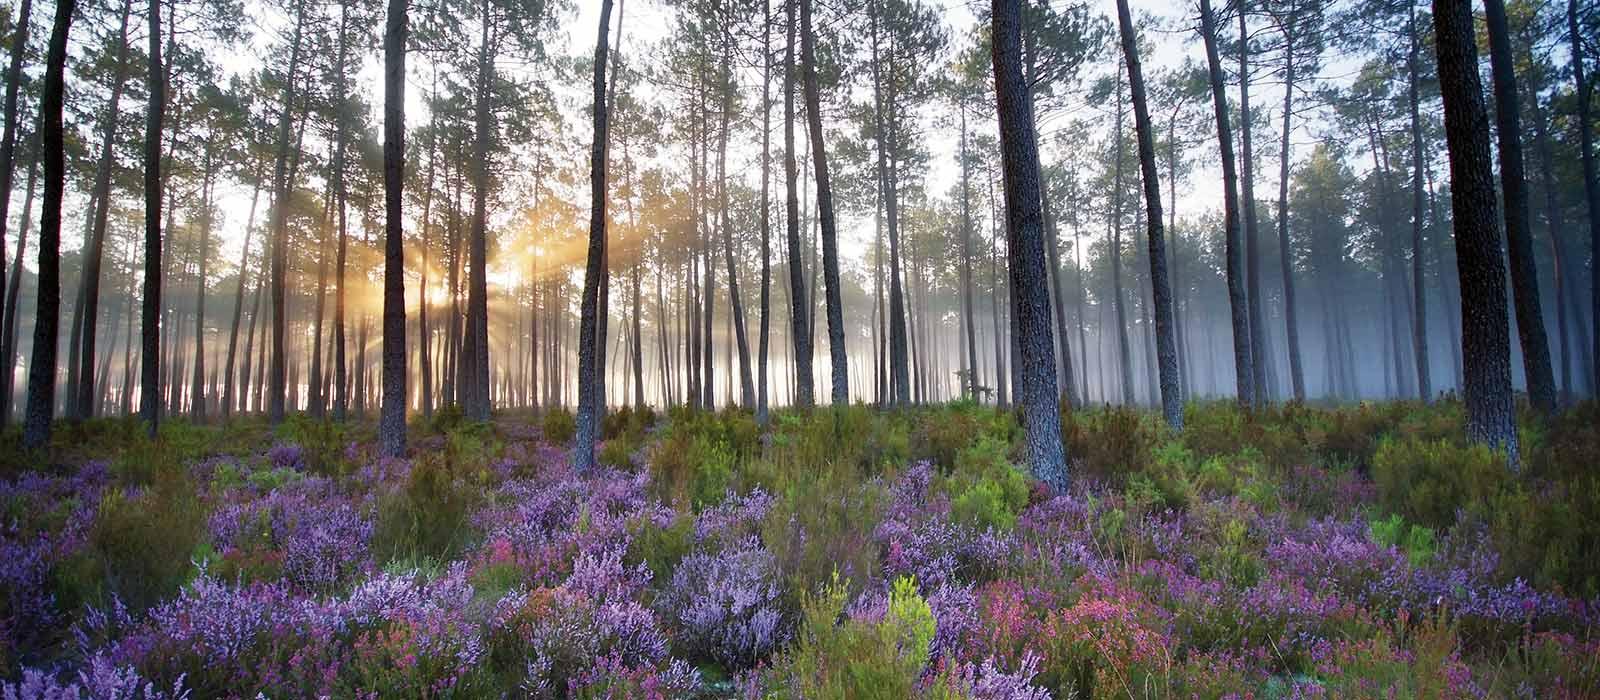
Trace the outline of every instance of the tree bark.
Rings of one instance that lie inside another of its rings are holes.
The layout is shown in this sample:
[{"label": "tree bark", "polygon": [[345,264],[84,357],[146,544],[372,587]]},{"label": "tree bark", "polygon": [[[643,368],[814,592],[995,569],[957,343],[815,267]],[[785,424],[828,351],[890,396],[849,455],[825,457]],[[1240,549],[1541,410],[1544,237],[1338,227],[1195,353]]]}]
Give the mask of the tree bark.
[{"label": "tree bark", "polygon": [[848,360],[844,334],[841,286],[833,196],[822,123],[819,86],[816,67],[816,52],[812,18],[813,0],[800,0],[803,81],[815,177],[822,253],[822,260],[832,379],[831,403],[838,408],[849,405],[848,380]]},{"label": "tree bark", "polygon": [[1427,335],[1424,259],[1424,147],[1422,138],[1419,103],[1419,56],[1421,49],[1420,34],[1416,25],[1415,8],[1408,5],[1408,22],[1409,46],[1407,61],[1408,81],[1408,102],[1412,143],[1412,264],[1414,307],[1413,340],[1419,395],[1425,403],[1431,401],[1432,391]]},{"label": "tree bark", "polygon": [[1030,467],[1034,476],[1060,492],[1067,487],[1066,457],[1062,442],[1051,325],[1051,315],[1044,255],[1044,239],[1036,137],[1030,100],[1021,62],[1021,0],[993,0],[992,55],[1004,174],[1010,280],[1017,310],[1016,331],[1021,348],[1022,382],[1017,388]]},{"label": "tree bark", "polygon": [[[16,150],[19,93],[22,81],[22,69],[27,51],[31,22],[32,0],[21,0],[15,17],[16,28],[11,40],[12,50],[5,78],[3,131],[0,135],[0,289],[9,289],[5,275],[5,236],[9,218]],[[14,328],[15,303],[9,302],[9,295],[0,318],[0,325],[7,329],[0,344],[0,360],[3,364],[0,379],[0,430],[10,422],[12,375],[14,371],[14,337],[10,329]],[[27,221],[34,191],[33,165],[30,161],[27,191],[22,218]],[[11,285],[15,285],[23,255],[22,245],[26,231],[20,231],[18,237],[18,249],[15,253],[17,265],[13,268]]]},{"label": "tree bark", "polygon": [[[213,222],[212,209],[212,199],[214,174],[211,167],[213,146],[207,143],[203,161],[203,169],[201,227],[197,257],[198,271],[196,282],[196,303],[194,356],[191,381],[191,420],[202,424],[206,419],[205,364],[204,360],[205,312],[207,273],[211,231]],[[80,396],[80,404],[92,402],[92,393],[88,396]]]},{"label": "tree bark", "polygon": [[1161,196],[1157,174],[1153,127],[1151,123],[1138,51],[1128,0],[1118,0],[1117,4],[1122,45],[1125,56],[1134,110],[1144,191],[1151,282],[1153,299],[1156,351],[1162,408],[1167,424],[1175,431],[1181,431],[1183,424],[1183,407],[1172,321],[1172,294],[1168,278]]},{"label": "tree bark", "polygon": [[1466,383],[1463,389],[1469,439],[1506,451],[1511,469],[1517,469],[1518,446],[1511,382],[1509,330],[1507,324],[1505,273],[1496,221],[1500,218],[1491,164],[1488,119],[1482,96],[1471,5],[1453,0],[1434,0],[1433,7],[1440,87],[1443,99],[1446,135],[1450,159],[1453,222],[1462,300],[1463,355]]},{"label": "tree bark", "polygon": [[1240,214],[1237,171],[1234,158],[1230,122],[1217,45],[1215,21],[1209,0],[1200,0],[1202,27],[1201,32],[1207,55],[1209,80],[1213,99],[1224,182],[1225,240],[1225,268],[1231,319],[1237,398],[1246,409],[1255,407],[1255,396],[1250,321],[1247,310],[1247,295],[1242,274],[1243,261],[1240,240]]},{"label": "tree bark", "polygon": [[[1600,167],[1596,161],[1591,113],[1592,87],[1586,80],[1582,37],[1578,17],[1577,0],[1568,0],[1566,11],[1572,68],[1578,107],[1577,120],[1579,129],[1584,188],[1589,223],[1591,251],[1600,251]],[[1591,378],[1600,383],[1600,271],[1591,269],[1591,319],[1597,324],[1593,338]]]},{"label": "tree bark", "polygon": [[287,312],[285,284],[287,269],[287,223],[289,203],[294,184],[289,172],[290,131],[293,118],[295,95],[295,78],[301,58],[305,0],[297,0],[289,63],[285,76],[283,102],[277,137],[278,149],[274,179],[274,199],[272,211],[272,243],[270,293],[272,312],[272,343],[268,383],[268,406],[269,422],[279,424],[285,417],[287,352],[285,347]]},{"label": "tree bark", "polygon": [[593,141],[591,149],[591,197],[588,251],[580,313],[579,344],[579,402],[574,450],[574,467],[581,472],[592,471],[595,466],[594,445],[600,434],[599,414],[596,404],[600,399],[595,389],[597,368],[596,353],[604,350],[596,347],[598,293],[603,271],[607,215],[607,176],[606,149],[608,130],[608,107],[605,96],[607,49],[612,0],[602,0],[594,59],[593,88]]},{"label": "tree bark", "polygon": [[790,279],[791,335],[794,348],[795,380],[794,406],[805,410],[814,405],[813,354],[811,339],[810,301],[803,266],[803,248],[800,236],[798,178],[795,148],[795,50],[797,26],[797,4],[803,0],[785,0],[787,37],[784,62],[785,124],[785,160],[787,265]]},{"label": "tree bark", "polygon": [[1528,191],[1524,170],[1519,97],[1503,0],[1485,0],[1499,147],[1500,176],[1505,204],[1505,231],[1515,305],[1515,314],[1530,401],[1537,410],[1547,414],[1556,409],[1555,388],[1538,282],[1537,262],[1533,254]]},{"label": "tree bark", "polygon": [[405,58],[408,29],[407,0],[388,0],[384,39],[384,189],[385,197],[384,276],[381,403],[379,426],[379,448],[383,455],[396,458],[402,457],[406,449],[406,325],[404,300],[403,195],[405,167]]},{"label": "tree bark", "polygon": [[1289,233],[1289,219],[1290,141],[1294,91],[1296,86],[1295,41],[1297,37],[1295,23],[1297,8],[1291,8],[1283,29],[1285,62],[1284,92],[1279,170],[1279,186],[1277,208],[1277,227],[1279,247],[1279,262],[1283,281],[1285,326],[1293,396],[1295,401],[1305,402],[1306,393],[1299,334],[1298,310],[1292,249]]},{"label": "tree bark", "polygon": [[5,292],[3,329],[0,329],[0,430],[7,426],[12,418],[14,395],[14,376],[16,364],[17,344],[16,320],[25,246],[32,220],[31,214],[36,187],[39,159],[37,155],[30,160],[16,251]]},{"label": "tree bark", "polygon": [[1266,373],[1268,359],[1265,349],[1265,327],[1261,308],[1260,247],[1253,189],[1254,179],[1254,162],[1252,146],[1253,125],[1251,121],[1249,94],[1249,37],[1245,7],[1242,1],[1237,8],[1240,35],[1239,39],[1240,137],[1239,169],[1241,230],[1244,237],[1244,246],[1247,287],[1246,296],[1250,337],[1252,384],[1255,405],[1266,405],[1268,392]]},{"label": "tree bark", "polygon": [[[764,0],[763,9],[762,58],[763,72],[762,83],[761,230],[761,282],[759,301],[761,317],[758,334],[757,379],[757,404],[756,417],[758,425],[766,428],[769,418],[768,365],[769,361],[771,262],[770,145],[771,99],[770,92],[772,67],[771,35],[772,13],[770,0]],[[638,275],[636,266],[635,279],[635,303],[638,303]],[[636,351],[636,364],[640,360]]]},{"label": "tree bark", "polygon": [[68,36],[77,0],[58,0],[48,51],[39,113],[40,152],[44,168],[44,185],[39,243],[37,300],[26,415],[22,443],[24,449],[40,449],[49,442],[54,408],[59,312],[59,244],[63,198],[65,186],[65,143],[62,116],[64,99]]}]

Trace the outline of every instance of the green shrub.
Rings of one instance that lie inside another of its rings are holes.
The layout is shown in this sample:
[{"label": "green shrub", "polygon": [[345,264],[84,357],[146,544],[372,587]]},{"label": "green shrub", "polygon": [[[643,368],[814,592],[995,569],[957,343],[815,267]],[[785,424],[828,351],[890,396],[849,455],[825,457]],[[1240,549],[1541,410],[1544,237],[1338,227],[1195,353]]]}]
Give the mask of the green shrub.
[{"label": "green shrub", "polygon": [[1404,552],[1412,566],[1423,566],[1433,559],[1437,546],[1433,529],[1414,524],[1407,525],[1399,514],[1391,514],[1388,518],[1369,522],[1369,533],[1372,540],[1380,546],[1397,548]]},{"label": "green shrub", "polygon": [[465,548],[475,536],[468,521],[471,509],[479,496],[469,486],[454,477],[440,457],[431,454],[418,457],[404,484],[382,495],[379,500],[372,542],[373,551],[379,562],[401,559],[416,560],[427,558],[448,561]]},{"label": "green shrub", "polygon": [[1432,441],[1388,438],[1381,441],[1373,459],[1373,475],[1382,507],[1387,512],[1400,514],[1405,520],[1437,529],[1447,528],[1455,523],[1458,510],[1470,514],[1486,514],[1493,499],[1510,485],[1511,475],[1507,469],[1504,455],[1481,445],[1464,445],[1446,440]]},{"label": "green shrub", "polygon": [[630,523],[631,540],[624,560],[630,568],[642,563],[651,570],[655,581],[669,581],[679,562],[688,554],[694,543],[694,518],[684,515],[676,515],[669,526],[664,528],[658,527],[648,518]]},{"label": "green shrub", "polygon": [[981,528],[992,527],[1007,531],[1014,526],[1018,514],[1026,507],[1030,489],[1029,478],[1010,463],[1007,457],[1007,446],[992,437],[984,435],[974,444],[961,450],[956,457],[952,472],[940,480],[939,487],[951,497],[952,515],[958,521],[973,524]]},{"label": "green shrub", "polygon": [[818,595],[808,596],[802,608],[802,622],[795,645],[768,670],[773,697],[815,700],[898,699],[912,697],[928,659],[936,624],[929,606],[917,592],[913,580],[901,577],[893,585],[886,614],[881,622],[847,619],[839,623],[849,591],[836,577]]},{"label": "green shrub", "polygon": [[942,469],[954,469],[957,453],[973,445],[986,431],[978,412],[988,410],[973,403],[963,403],[926,411],[920,416],[910,442],[911,454],[917,459],[929,459]]},{"label": "green shrub", "polygon": [[326,418],[318,419],[302,412],[288,415],[275,431],[281,441],[299,446],[307,469],[314,473],[326,475],[340,475],[350,470],[344,459],[345,438],[344,433],[344,424]]},{"label": "green shrub", "polygon": [[666,502],[696,507],[720,502],[729,487],[733,485],[736,465],[733,450],[713,433],[699,432],[692,429],[674,426],[666,438],[655,444],[649,460],[652,477],[651,486],[658,498]]},{"label": "green shrub", "polygon": [[761,542],[774,554],[783,575],[786,595],[790,603],[797,606],[805,596],[836,574],[855,592],[863,591],[867,583],[877,578],[881,566],[873,533],[880,522],[888,499],[887,489],[880,480],[861,482],[851,464],[823,462],[814,466],[803,478],[786,478],[786,490],[775,493],[777,500],[761,523]]},{"label": "green shrub", "polygon": [[167,478],[138,493],[112,487],[102,497],[84,548],[57,566],[55,578],[65,609],[73,609],[82,604],[107,605],[114,595],[133,610],[143,610],[175,593],[194,573],[191,559],[204,539],[205,511],[187,480]]},{"label": "green shrub", "polygon": [[1116,485],[1124,484],[1129,475],[1145,472],[1149,466],[1151,454],[1162,438],[1163,431],[1154,416],[1130,407],[1120,406],[1098,410],[1069,412],[1064,416],[1063,433],[1068,452],[1086,472]]},{"label": "green shrub", "polygon": [[564,408],[547,409],[542,418],[542,432],[545,442],[554,445],[567,445],[571,443],[576,433],[576,424],[574,415]]}]

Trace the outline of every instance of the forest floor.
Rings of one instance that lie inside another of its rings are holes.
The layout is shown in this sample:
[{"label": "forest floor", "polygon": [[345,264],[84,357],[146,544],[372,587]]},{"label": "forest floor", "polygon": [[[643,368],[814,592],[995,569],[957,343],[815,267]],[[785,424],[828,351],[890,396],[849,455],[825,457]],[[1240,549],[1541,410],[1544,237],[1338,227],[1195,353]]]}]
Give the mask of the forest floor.
[{"label": "forest floor", "polygon": [[1458,403],[1314,407],[1288,405],[1248,415],[1227,402],[1190,405],[1181,435],[1147,412],[1101,407],[1067,415],[1072,488],[1051,495],[1017,468],[1019,433],[1011,414],[966,403],[889,412],[860,408],[777,413],[765,432],[745,413],[617,411],[607,417],[599,470],[579,474],[569,466],[570,414],[503,414],[490,424],[469,424],[450,412],[413,424],[410,459],[377,459],[370,422],[341,425],[296,417],[273,430],[255,418],[212,427],[169,420],[153,442],[129,419],[64,426],[46,454],[0,447],[0,698],[317,697],[1293,698],[1600,698],[1600,408],[1586,403],[1553,420],[1522,417],[1523,470],[1513,476],[1499,455],[1464,444]]}]

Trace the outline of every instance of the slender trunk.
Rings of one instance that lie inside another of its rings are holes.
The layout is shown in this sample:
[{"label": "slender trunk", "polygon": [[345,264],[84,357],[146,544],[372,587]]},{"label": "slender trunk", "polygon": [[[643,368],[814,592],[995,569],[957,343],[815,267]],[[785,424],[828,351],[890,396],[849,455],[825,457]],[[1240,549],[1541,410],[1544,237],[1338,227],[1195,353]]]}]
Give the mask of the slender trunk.
[{"label": "slender trunk", "polygon": [[1247,295],[1241,268],[1243,264],[1240,237],[1240,213],[1238,183],[1232,144],[1232,134],[1217,45],[1215,22],[1209,0],[1200,0],[1202,25],[1201,32],[1207,55],[1209,81],[1213,99],[1224,182],[1225,238],[1225,267],[1231,319],[1237,396],[1240,403],[1247,408],[1255,407],[1255,392],[1250,320],[1247,311]]},{"label": "slender trunk", "polygon": [[408,21],[406,0],[389,0],[384,33],[384,191],[385,195],[384,276],[381,403],[379,426],[379,447],[382,455],[398,458],[404,455],[406,448],[406,326],[404,301],[403,194],[405,167],[405,132],[404,111],[406,70],[405,65]]},{"label": "slender trunk", "polygon": [[602,0],[600,19],[594,58],[593,91],[593,141],[591,149],[591,197],[588,250],[580,312],[579,345],[579,404],[575,442],[574,466],[581,472],[591,471],[595,466],[594,443],[600,436],[599,413],[596,404],[601,398],[595,390],[597,368],[596,353],[604,350],[596,347],[599,288],[603,272],[607,216],[606,148],[608,131],[608,108],[605,92],[608,35],[612,0]]},{"label": "slender trunk", "polygon": [[1172,296],[1167,274],[1161,198],[1157,174],[1153,127],[1150,120],[1141,68],[1128,0],[1118,0],[1118,15],[1134,110],[1146,207],[1146,219],[1157,350],[1157,361],[1163,413],[1168,424],[1174,431],[1182,430],[1183,410],[1172,325]]},{"label": "slender trunk", "polygon": [[1124,145],[1122,73],[1119,69],[1116,80],[1114,142],[1113,152],[1114,164],[1112,219],[1112,234],[1110,250],[1111,285],[1108,291],[1114,298],[1114,304],[1119,373],[1121,388],[1122,403],[1130,407],[1136,403],[1133,382],[1126,307],[1126,297],[1122,277],[1122,243],[1124,188]]},{"label": "slender trunk", "polygon": [[[270,292],[273,314],[271,331],[272,343],[269,376],[268,419],[275,424],[281,422],[285,415],[286,369],[285,326],[287,318],[285,279],[287,271],[287,223],[290,197],[294,186],[293,178],[289,176],[290,133],[295,101],[295,82],[301,56],[305,0],[297,0],[294,25],[277,137],[278,150],[274,178],[274,200],[272,210],[272,246]],[[152,362],[147,351],[146,363]]]},{"label": "slender trunk", "polygon": [[812,16],[813,0],[800,0],[803,81],[815,177],[822,252],[822,260],[832,379],[831,401],[834,406],[843,407],[849,404],[847,348],[845,344],[840,272],[832,188],[823,131]]},{"label": "slender trunk", "polygon": [[222,377],[222,396],[220,408],[223,420],[230,418],[235,408],[235,372],[239,330],[242,317],[244,293],[248,278],[250,245],[254,231],[255,215],[261,190],[259,173],[255,173],[254,177],[256,182],[246,223],[246,234],[237,275],[238,279],[233,308],[232,318]]},{"label": "slender trunk", "polygon": [[1296,73],[1295,52],[1295,10],[1291,9],[1284,31],[1285,75],[1279,170],[1279,186],[1277,206],[1277,228],[1279,248],[1279,260],[1283,284],[1285,324],[1293,397],[1295,401],[1305,402],[1306,393],[1299,335],[1298,311],[1292,248],[1289,233],[1289,217],[1290,141]]},{"label": "slender trunk", "polygon": [[39,158],[35,157],[30,160],[26,189],[18,235],[17,247],[5,293],[3,329],[0,329],[0,430],[12,420],[14,394],[14,377],[16,365],[17,345],[16,321],[25,246],[32,220],[31,215],[36,186]]},{"label": "slender trunk", "polygon": [[1500,177],[1505,204],[1505,233],[1511,271],[1517,325],[1530,401],[1537,410],[1548,414],[1556,409],[1555,388],[1538,282],[1537,262],[1534,256],[1528,199],[1529,195],[1524,171],[1519,97],[1503,0],[1485,0],[1499,146]]},{"label": "slender trunk", "polygon": [[[198,269],[196,284],[196,309],[194,355],[191,382],[191,419],[197,423],[203,423],[206,419],[205,364],[204,360],[205,306],[208,274],[207,269],[212,224],[213,190],[214,174],[211,167],[213,146],[207,142],[203,159],[203,169],[201,227],[197,257]],[[91,396],[80,397],[80,403],[93,402]]]},{"label": "slender trunk", "polygon": [[493,126],[490,104],[494,73],[491,48],[491,33],[488,17],[490,13],[486,6],[478,60],[478,81],[475,98],[473,218],[469,240],[467,315],[460,383],[464,415],[471,420],[488,421],[490,410],[488,370],[487,323],[486,232],[489,143]]},{"label": "slender trunk", "polygon": [[64,99],[68,36],[77,0],[58,0],[49,44],[39,112],[40,154],[43,160],[44,186],[39,243],[37,299],[32,356],[29,371],[27,407],[22,444],[25,450],[42,448],[49,442],[53,415],[59,316],[59,242],[65,179],[65,142],[62,116]]},{"label": "slender trunk", "polygon": [[[336,421],[346,421],[349,409],[346,327],[347,269],[348,249],[346,159],[349,125],[345,116],[345,110],[341,109],[337,121],[337,132],[333,165],[333,184],[337,222],[337,246],[335,254],[335,299],[333,337],[334,385],[333,416]],[[342,104],[345,100],[348,48],[345,36],[347,29],[349,4],[341,4],[340,35],[335,81],[335,96]]]},{"label": "slender trunk", "polygon": [[970,170],[970,156],[968,152],[968,136],[965,102],[957,104],[960,115],[960,144],[959,157],[961,165],[961,248],[962,262],[961,273],[963,318],[965,331],[967,365],[969,373],[962,393],[979,400],[978,391],[981,386],[976,341],[977,318],[974,310],[973,297],[973,224],[971,215]]},{"label": "slender trunk", "polygon": [[1239,125],[1241,150],[1239,154],[1240,212],[1242,219],[1247,287],[1246,296],[1248,315],[1252,379],[1255,405],[1266,405],[1268,392],[1266,373],[1268,359],[1265,349],[1266,328],[1263,320],[1261,302],[1260,243],[1253,190],[1254,174],[1254,161],[1252,143],[1253,125],[1251,119],[1249,92],[1250,76],[1248,63],[1250,47],[1245,6],[1241,3],[1237,9],[1240,34],[1239,53],[1240,112]]},{"label": "slender trunk", "polygon": [[[9,289],[4,268],[6,230],[9,218],[18,130],[18,105],[23,73],[22,69],[27,52],[31,21],[32,0],[21,0],[14,17],[16,29],[11,38],[11,54],[5,78],[3,133],[0,137],[0,289]],[[0,430],[10,422],[12,375],[14,368],[14,342],[15,306],[8,293],[0,323],[5,328],[4,339],[0,341],[0,357],[3,362],[0,379]],[[35,186],[34,167],[37,157],[30,158],[27,189],[22,220],[28,221]],[[19,230],[18,243],[10,283],[14,287],[20,274],[26,230]]]},{"label": "slender trunk", "polygon": [[[1596,161],[1591,113],[1592,87],[1586,80],[1584,57],[1584,44],[1579,22],[1577,0],[1568,0],[1566,10],[1572,69],[1578,106],[1577,119],[1579,130],[1586,205],[1588,216],[1591,251],[1600,251],[1600,171]],[[1600,381],[1600,271],[1591,267],[1591,320],[1597,324],[1593,338],[1591,380]]]},{"label": "slender trunk", "polygon": [[1408,77],[1408,104],[1410,115],[1412,151],[1412,265],[1414,308],[1413,340],[1419,395],[1424,402],[1430,401],[1432,396],[1427,338],[1424,256],[1424,148],[1422,139],[1419,102],[1419,56],[1421,49],[1420,33],[1417,28],[1414,7],[1408,7],[1408,19],[1409,47],[1407,63]]},{"label": "slender trunk", "polygon": [[[757,374],[757,423],[763,427],[767,426],[769,410],[768,373],[770,330],[771,245],[770,162],[771,80],[772,66],[771,35],[772,13],[770,0],[764,0],[763,9],[762,58],[763,67],[762,86],[761,228],[761,283],[759,301],[761,316],[758,335]],[[636,266],[635,279],[635,296],[637,305],[638,277]]]},{"label": "slender trunk", "polygon": [[795,84],[796,4],[804,0],[785,0],[787,38],[784,62],[785,122],[784,127],[785,149],[786,215],[787,263],[790,280],[791,334],[794,349],[795,386],[794,405],[804,410],[815,404],[813,377],[813,354],[811,342],[810,303],[803,266],[803,249],[800,236],[798,178],[796,163],[795,122]]}]

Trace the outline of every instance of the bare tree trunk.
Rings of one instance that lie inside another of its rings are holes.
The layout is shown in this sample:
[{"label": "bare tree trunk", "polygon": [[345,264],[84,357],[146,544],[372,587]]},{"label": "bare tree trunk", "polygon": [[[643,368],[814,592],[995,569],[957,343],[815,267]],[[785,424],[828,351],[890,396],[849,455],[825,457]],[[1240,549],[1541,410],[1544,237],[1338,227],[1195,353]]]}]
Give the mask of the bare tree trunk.
[{"label": "bare tree trunk", "polygon": [[278,149],[274,180],[274,200],[272,210],[272,243],[270,293],[273,313],[271,332],[272,342],[269,377],[268,420],[275,424],[281,422],[285,415],[286,368],[285,325],[287,318],[285,279],[287,264],[287,222],[290,196],[294,186],[293,178],[288,175],[289,141],[295,101],[295,82],[301,56],[305,0],[297,0],[293,34],[277,137]]},{"label": "bare tree trunk", "polygon": [[1150,120],[1141,68],[1128,0],[1117,0],[1122,45],[1125,56],[1135,116],[1145,200],[1147,232],[1156,336],[1158,372],[1163,413],[1168,424],[1175,432],[1181,430],[1183,423],[1183,407],[1172,321],[1172,294],[1167,275],[1161,198],[1156,165],[1153,127]]},{"label": "bare tree trunk", "polygon": [[[191,419],[197,423],[203,423],[206,419],[205,364],[204,360],[205,308],[207,285],[207,267],[213,218],[212,214],[214,174],[211,167],[213,146],[208,141],[203,159],[204,178],[202,185],[202,218],[197,259],[198,267],[196,286],[196,313],[193,369],[191,381]],[[93,401],[91,397],[80,397],[80,403]]]},{"label": "bare tree trunk", "polygon": [[[346,326],[346,289],[348,249],[346,159],[349,125],[342,109],[338,117],[333,169],[335,203],[337,222],[337,246],[335,254],[335,299],[333,337],[334,385],[333,416],[336,421],[346,421],[349,409]],[[336,99],[345,102],[348,46],[345,37],[349,5],[341,3],[340,36],[335,85]]]},{"label": "bare tree trunk", "polygon": [[596,346],[599,287],[603,276],[604,254],[604,240],[606,236],[608,107],[605,94],[607,49],[612,0],[602,0],[594,61],[593,88],[593,141],[591,149],[591,197],[589,243],[580,313],[579,346],[579,404],[574,451],[574,467],[580,471],[591,471],[595,466],[594,445],[600,434],[599,413],[596,403],[603,399],[595,389],[597,369],[596,353],[604,351]]},{"label": "bare tree trunk", "polygon": [[1051,332],[1051,315],[1045,266],[1038,158],[1031,102],[1021,63],[1021,8],[1019,0],[993,0],[992,53],[1003,162],[1007,214],[1009,273],[1018,317],[1016,332],[1021,346],[1022,382],[1017,388],[1030,468],[1036,477],[1058,491],[1064,491],[1067,485],[1066,458],[1062,441]]},{"label": "bare tree trunk", "polygon": [[1257,394],[1254,385],[1250,320],[1247,310],[1247,295],[1241,268],[1243,264],[1240,240],[1240,212],[1237,175],[1232,144],[1232,135],[1217,45],[1215,21],[1209,0],[1200,0],[1202,25],[1201,33],[1206,49],[1209,78],[1215,111],[1224,183],[1226,276],[1232,324],[1236,390],[1239,402],[1247,408],[1254,408]]},{"label": "bare tree trunk", "polygon": [[39,111],[40,154],[43,160],[45,177],[39,242],[37,303],[34,329],[33,358],[30,364],[27,406],[22,445],[26,449],[40,449],[49,442],[53,415],[59,316],[59,243],[63,197],[65,186],[65,141],[62,121],[68,36],[77,0],[58,0],[46,61],[46,68]]},{"label": "bare tree trunk", "polygon": [[1432,399],[1427,335],[1424,260],[1424,155],[1419,108],[1419,56],[1421,49],[1420,35],[1417,28],[1414,7],[1408,6],[1408,30],[1410,43],[1407,60],[1408,80],[1408,104],[1410,115],[1412,143],[1412,264],[1414,307],[1413,339],[1419,395],[1425,403]]},{"label": "bare tree trunk", "polygon": [[976,331],[977,319],[973,302],[973,224],[971,215],[970,172],[970,156],[968,152],[968,139],[965,102],[957,104],[961,122],[959,158],[961,165],[961,247],[962,255],[961,274],[963,319],[965,328],[966,351],[968,372],[967,384],[963,389],[964,394],[976,400],[981,398],[978,394],[980,384],[979,360],[976,347]]},{"label": "bare tree trunk", "polygon": [[[766,427],[769,419],[768,364],[769,360],[771,263],[770,144],[771,99],[770,93],[772,66],[771,35],[772,13],[770,0],[764,0],[763,9],[762,60],[763,64],[762,91],[761,252],[761,284],[759,300],[761,317],[758,334],[757,379],[757,404],[756,417],[759,426]],[[636,267],[635,278],[636,305],[638,292],[638,275]]]},{"label": "bare tree trunk", "polygon": [[255,216],[260,194],[259,173],[255,173],[257,178],[246,223],[246,234],[237,275],[238,279],[228,344],[225,357],[222,381],[222,398],[220,407],[222,418],[226,420],[231,417],[235,409],[236,353],[246,285],[248,280],[250,245],[255,226]]},{"label": "bare tree trunk", "polygon": [[1240,108],[1239,126],[1241,150],[1239,154],[1240,172],[1240,212],[1246,260],[1247,291],[1246,295],[1250,336],[1252,382],[1255,405],[1265,405],[1268,400],[1266,369],[1269,362],[1265,348],[1265,325],[1262,317],[1258,224],[1255,210],[1252,138],[1253,126],[1251,120],[1249,93],[1250,76],[1248,60],[1250,47],[1245,7],[1242,2],[1237,9],[1240,34],[1239,55]]},{"label": "bare tree trunk", "polygon": [[1490,154],[1488,117],[1483,102],[1471,6],[1454,0],[1435,0],[1433,7],[1440,86],[1444,104],[1445,128],[1450,157],[1453,221],[1462,298],[1463,350],[1466,381],[1464,388],[1468,438],[1506,451],[1510,468],[1517,469],[1518,439],[1514,420],[1504,268],[1496,222],[1499,218]]},{"label": "bare tree trunk", "polygon": [[1306,400],[1306,393],[1299,334],[1298,309],[1292,249],[1289,233],[1289,213],[1290,141],[1294,92],[1296,85],[1295,41],[1297,37],[1295,9],[1290,9],[1283,32],[1285,44],[1284,92],[1279,169],[1279,186],[1277,206],[1277,227],[1279,247],[1279,261],[1283,282],[1285,325],[1293,396],[1294,400],[1302,402]]},{"label": "bare tree trunk", "polygon": [[403,199],[405,164],[405,133],[404,110],[406,70],[405,61],[408,21],[406,0],[389,0],[384,35],[384,173],[385,213],[382,378],[382,401],[379,424],[379,451],[386,456],[401,458],[406,451],[406,325],[404,300]]},{"label": "bare tree trunk", "polygon": [[737,271],[735,266],[732,233],[733,226],[729,214],[726,165],[730,118],[733,107],[733,71],[731,63],[734,50],[732,35],[724,21],[724,37],[723,94],[721,114],[721,131],[718,158],[718,192],[723,250],[727,268],[733,338],[738,352],[741,406],[752,410],[756,408],[756,399],[743,306],[739,290]]},{"label": "bare tree trunk", "polygon": [[785,0],[787,37],[784,62],[785,122],[785,154],[787,263],[790,280],[791,332],[794,348],[795,392],[794,405],[804,410],[815,404],[813,377],[813,354],[810,331],[811,325],[810,315],[811,303],[807,290],[803,265],[803,249],[800,235],[799,206],[795,135],[795,63],[794,58],[797,30],[796,5],[803,0]]},{"label": "bare tree trunk", "polygon": [[1530,401],[1537,410],[1548,414],[1556,409],[1555,389],[1540,295],[1536,260],[1533,253],[1527,186],[1524,170],[1519,97],[1503,0],[1485,0],[1499,145],[1502,190],[1505,202],[1505,235],[1511,270],[1517,325]]},{"label": "bare tree trunk", "polygon": [[[1589,222],[1591,251],[1600,251],[1600,171],[1596,163],[1593,131],[1590,109],[1592,97],[1592,87],[1586,80],[1582,35],[1579,24],[1577,0],[1567,0],[1567,18],[1572,68],[1578,107],[1577,120],[1579,127],[1585,196]],[[1591,269],[1591,318],[1597,325],[1593,339],[1591,379],[1600,382],[1600,270]]]},{"label": "bare tree trunk", "polygon": [[817,190],[818,215],[819,219],[832,378],[831,403],[838,408],[849,405],[848,380],[848,361],[844,335],[841,287],[833,197],[822,124],[819,88],[816,67],[815,36],[812,25],[812,0],[799,0],[801,4],[801,35],[803,82]]},{"label": "bare tree trunk", "polygon": [[[19,230],[17,249],[9,287],[4,273],[5,237],[12,192],[16,148],[19,92],[22,84],[22,68],[27,51],[31,22],[32,0],[21,0],[14,17],[16,29],[11,39],[12,51],[5,78],[3,133],[0,137],[0,290],[15,288],[20,274],[26,230]],[[15,305],[9,292],[0,325],[6,329],[0,343],[0,398],[0,430],[10,422],[14,365],[14,345]],[[38,160],[36,156],[31,158],[22,221],[28,221],[35,185],[33,163]]]},{"label": "bare tree trunk", "polygon": [[25,246],[32,220],[31,215],[35,192],[39,159],[36,155],[30,162],[16,250],[5,294],[3,329],[0,329],[0,430],[12,420],[14,394],[14,376],[16,364],[17,344],[16,320]]}]

